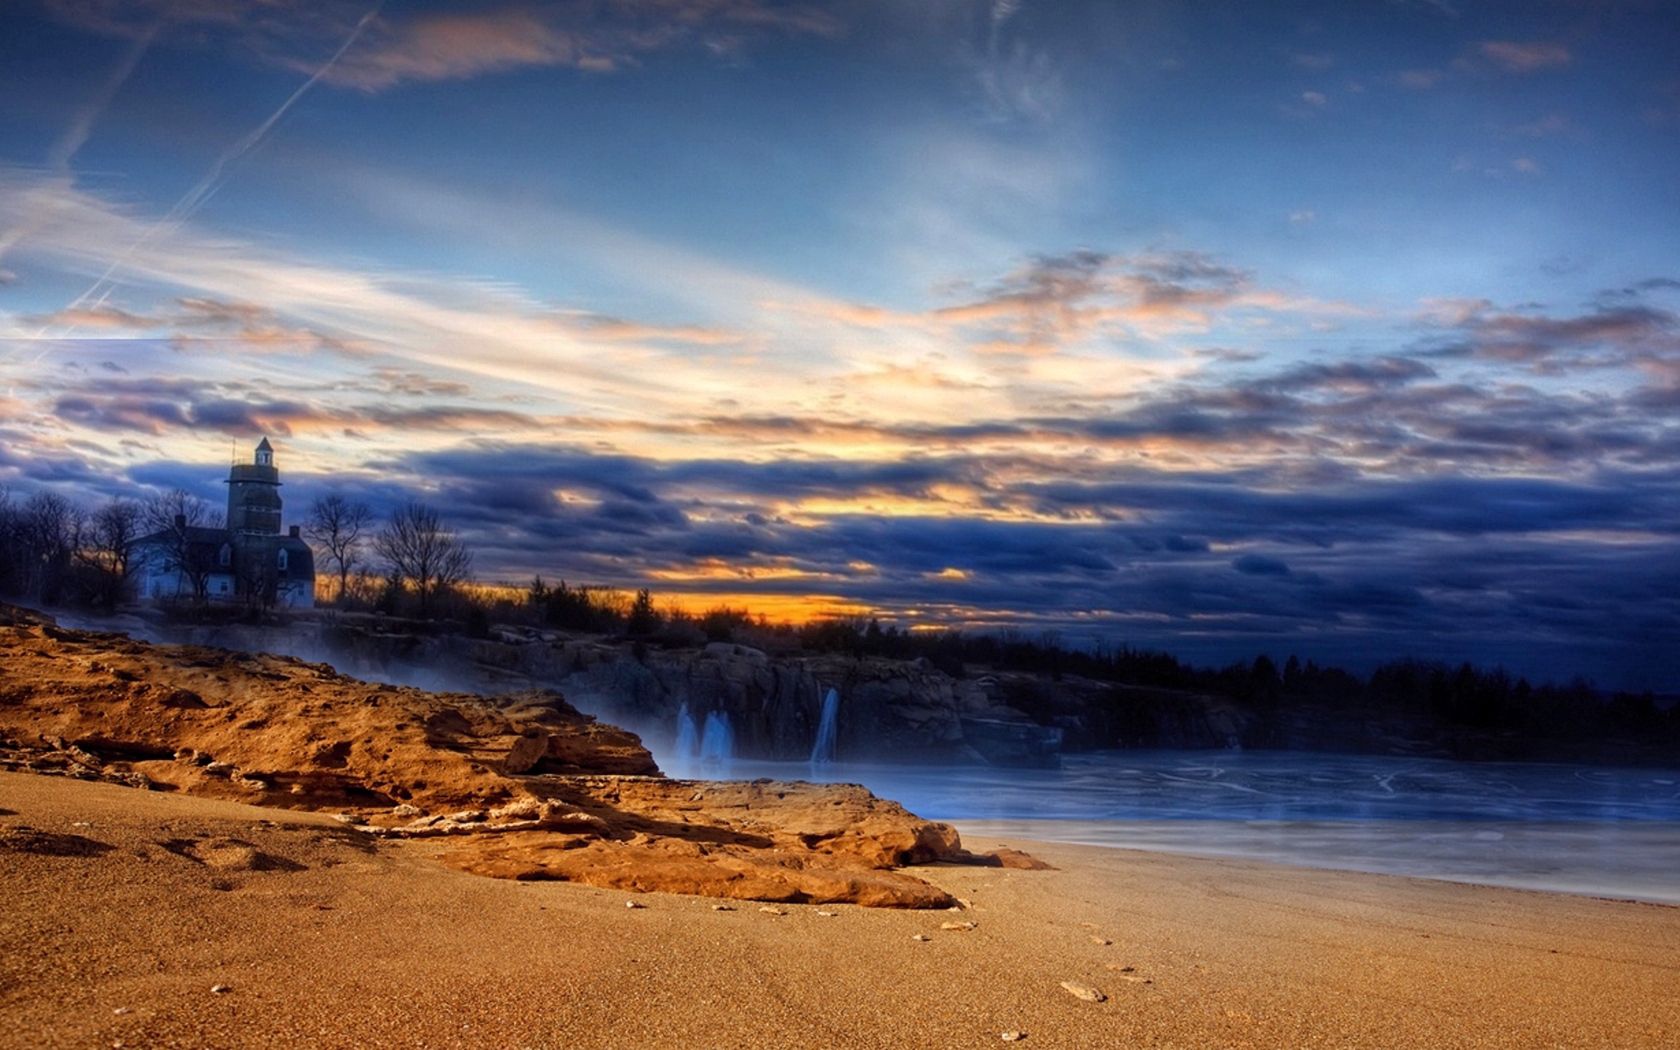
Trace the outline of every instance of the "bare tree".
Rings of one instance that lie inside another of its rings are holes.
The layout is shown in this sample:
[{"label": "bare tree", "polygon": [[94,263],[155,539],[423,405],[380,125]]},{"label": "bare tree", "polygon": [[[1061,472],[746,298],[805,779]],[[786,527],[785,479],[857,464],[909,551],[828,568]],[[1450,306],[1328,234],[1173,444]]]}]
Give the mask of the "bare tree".
[{"label": "bare tree", "polygon": [[16,532],[23,557],[26,592],[46,603],[57,602],[62,585],[67,581],[73,557],[80,545],[85,516],[82,510],[60,495],[47,491],[38,491],[21,506]]},{"label": "bare tree", "polygon": [[116,498],[99,508],[90,519],[84,534],[80,555],[82,561],[98,571],[104,578],[101,598],[108,607],[113,607],[121,600],[138,565],[135,557],[137,541],[141,538],[143,523],[143,509],[134,501]]},{"label": "bare tree", "polygon": [[372,523],[373,513],[366,503],[348,500],[336,493],[314,500],[304,533],[323,555],[323,559],[336,565],[338,580],[336,599],[342,605],[351,573],[360,560],[360,549],[365,533]]},{"label": "bare tree", "polygon": [[396,578],[405,586],[413,588],[417,596],[421,615],[428,614],[435,596],[466,578],[471,566],[470,552],[454,531],[443,525],[435,510],[417,501],[410,501],[394,513],[374,541],[374,549],[388,564]]},{"label": "bare tree", "polygon": [[194,601],[200,604],[207,602],[210,578],[220,566],[219,552],[194,539],[195,530],[217,527],[219,523],[207,502],[180,488],[154,497],[146,503],[143,514],[145,528],[160,535],[162,541],[158,548],[159,568],[166,572],[173,572],[186,579],[192,588]]}]

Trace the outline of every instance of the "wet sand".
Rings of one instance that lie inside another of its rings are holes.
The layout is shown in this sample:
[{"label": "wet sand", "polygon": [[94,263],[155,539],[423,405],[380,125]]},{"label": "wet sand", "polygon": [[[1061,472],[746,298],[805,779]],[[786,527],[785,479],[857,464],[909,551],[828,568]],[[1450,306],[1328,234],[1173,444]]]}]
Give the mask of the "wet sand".
[{"label": "wet sand", "polygon": [[[972,903],[961,913],[786,905],[774,916],[749,903],[659,894],[634,895],[568,884],[503,882],[449,870],[433,861],[436,844],[367,840],[322,817],[55,778],[0,775],[0,1046],[946,1047],[996,1045],[1004,1031],[1024,1032],[1026,1046],[1649,1047],[1680,1045],[1680,908],[1249,862],[1009,841],[1059,866],[1055,872],[943,866],[911,869]],[[1097,988],[1107,999],[1087,1003],[1062,988],[1064,980]],[[946,922],[976,922],[974,930],[941,930]]]}]

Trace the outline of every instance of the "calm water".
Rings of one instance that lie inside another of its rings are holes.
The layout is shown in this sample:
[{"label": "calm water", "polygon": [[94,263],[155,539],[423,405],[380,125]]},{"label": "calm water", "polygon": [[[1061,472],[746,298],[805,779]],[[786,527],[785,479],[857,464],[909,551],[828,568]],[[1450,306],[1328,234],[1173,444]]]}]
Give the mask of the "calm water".
[{"label": "calm water", "polygon": [[1263,859],[1289,863],[1680,903],[1680,771],[1273,752],[1129,752],[1069,756],[1061,770],[1010,770],[982,767],[921,768],[845,764],[816,771],[804,763],[734,763],[730,776],[858,782],[930,819],[946,820],[979,837],[1007,837]]}]

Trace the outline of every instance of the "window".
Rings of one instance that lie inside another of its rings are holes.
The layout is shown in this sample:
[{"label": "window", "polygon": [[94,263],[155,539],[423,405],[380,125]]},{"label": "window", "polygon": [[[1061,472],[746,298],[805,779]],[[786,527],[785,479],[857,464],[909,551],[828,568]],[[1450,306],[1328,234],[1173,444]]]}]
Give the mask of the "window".
[{"label": "window", "polygon": [[277,564],[279,570],[284,571],[288,569],[288,556],[289,552],[283,548],[278,551]]},{"label": "window", "polygon": [[232,550],[229,544],[224,543],[221,547],[219,553],[219,565],[223,567],[230,566],[232,558]]}]

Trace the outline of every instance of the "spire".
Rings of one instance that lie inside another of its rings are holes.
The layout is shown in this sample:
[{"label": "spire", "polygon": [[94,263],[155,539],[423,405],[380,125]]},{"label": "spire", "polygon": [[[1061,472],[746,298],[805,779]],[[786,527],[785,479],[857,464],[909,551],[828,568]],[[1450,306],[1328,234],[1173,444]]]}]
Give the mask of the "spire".
[{"label": "spire", "polygon": [[260,466],[273,466],[273,449],[265,435],[255,450],[254,462]]}]

